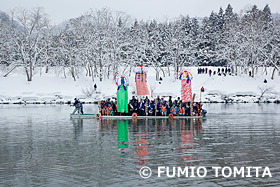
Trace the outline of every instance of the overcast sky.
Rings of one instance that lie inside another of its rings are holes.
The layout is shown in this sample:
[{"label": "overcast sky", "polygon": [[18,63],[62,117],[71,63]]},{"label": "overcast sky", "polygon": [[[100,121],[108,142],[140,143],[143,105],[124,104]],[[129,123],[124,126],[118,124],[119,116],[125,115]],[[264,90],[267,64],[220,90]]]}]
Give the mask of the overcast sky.
[{"label": "overcast sky", "polygon": [[148,20],[154,19],[159,20],[169,20],[182,15],[188,15],[191,17],[202,17],[210,15],[211,11],[217,12],[221,6],[224,10],[229,3],[233,6],[234,12],[239,13],[241,9],[255,4],[259,9],[263,9],[266,4],[270,6],[272,13],[280,12],[280,0],[0,0],[0,10],[7,12],[17,7],[27,8],[28,9],[36,7],[43,7],[45,12],[49,15],[52,22],[56,24],[68,19],[78,17],[93,8],[97,8],[98,9],[106,7],[113,11],[122,11],[134,18]]}]

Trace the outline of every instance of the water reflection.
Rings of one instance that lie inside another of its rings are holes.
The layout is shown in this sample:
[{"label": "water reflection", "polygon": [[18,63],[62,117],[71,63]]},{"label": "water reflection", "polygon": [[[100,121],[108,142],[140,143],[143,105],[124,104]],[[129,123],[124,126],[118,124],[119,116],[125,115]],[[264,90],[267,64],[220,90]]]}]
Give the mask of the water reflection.
[{"label": "water reflection", "polygon": [[71,119],[72,123],[73,123],[74,139],[77,140],[80,135],[81,137],[81,135],[83,131],[83,119]]},{"label": "water reflection", "polygon": [[128,121],[126,120],[118,120],[117,125],[117,140],[118,148],[120,151],[120,155],[118,155],[122,158],[126,157],[127,151],[128,146],[129,148],[128,135]]},{"label": "water reflection", "polygon": [[147,140],[149,139],[148,132],[148,120],[146,119],[147,120],[143,120],[139,127],[139,132],[138,130],[136,137],[137,135],[136,145],[137,145],[136,149],[136,153],[137,157],[136,156],[137,162],[136,160],[135,164],[140,165],[145,165],[146,160],[147,162],[147,157],[149,153],[147,150],[147,149],[149,142]]},{"label": "water reflection", "polygon": [[[136,157],[134,158],[135,162],[134,163],[139,166],[147,165],[151,160],[149,159],[155,159],[154,154],[150,155],[151,150],[153,152],[157,150],[162,153],[164,147],[166,154],[173,154],[178,152],[182,159],[182,165],[191,165],[195,157],[194,150],[200,145],[195,144],[196,139],[202,142],[202,120],[198,119],[173,119],[175,120],[164,119],[150,120],[152,119],[136,120],[113,120],[95,120],[99,125],[99,132],[101,136],[109,135],[116,132],[117,148],[119,152],[119,157],[124,158],[128,156],[128,152],[134,152]],[[129,131],[132,134],[129,137]],[[130,144],[132,147],[128,148]],[[157,147],[159,144],[161,148]]]},{"label": "water reflection", "polygon": [[194,132],[193,123],[193,119],[191,119],[190,124],[190,129],[187,128],[189,127],[185,125],[185,120],[180,120],[181,139],[181,147],[180,147],[182,151],[182,156],[184,163],[182,164],[186,165],[190,165],[191,161],[192,160],[194,159],[194,155],[191,152],[192,149],[196,147],[193,146],[194,137],[193,139]]}]

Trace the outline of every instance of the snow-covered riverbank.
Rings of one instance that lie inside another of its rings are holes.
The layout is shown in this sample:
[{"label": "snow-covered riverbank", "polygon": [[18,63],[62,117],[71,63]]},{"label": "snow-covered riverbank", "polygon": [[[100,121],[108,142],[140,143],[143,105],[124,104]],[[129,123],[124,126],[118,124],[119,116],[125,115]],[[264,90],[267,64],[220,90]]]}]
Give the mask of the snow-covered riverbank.
[{"label": "snow-covered riverbank", "polygon": [[[69,76],[65,78],[57,73],[51,72],[47,74],[38,72],[35,74],[32,82],[27,82],[25,74],[21,71],[17,70],[7,77],[0,76],[0,104],[27,103],[68,103],[77,97],[87,103],[91,103],[104,98],[111,98],[116,96],[116,89],[115,80],[105,78],[101,83],[97,77],[93,83],[91,77],[85,77],[82,72],[76,82]],[[200,90],[202,86],[205,88],[205,92],[201,94],[201,102],[280,102],[280,77],[277,75],[274,80],[270,79],[271,75],[271,69],[268,69],[268,73],[266,76],[260,69],[254,78],[248,76],[248,74],[242,74],[234,76],[228,74],[219,76],[218,75],[200,74],[197,73],[197,67],[193,67],[189,68],[184,68],[192,73],[193,75],[192,85],[193,91],[196,95],[195,101],[200,101]],[[180,97],[180,81],[175,79],[173,75],[164,77],[161,73],[162,81],[156,81],[155,73],[152,68],[149,68],[147,85],[153,97],[158,96],[167,96]],[[135,94],[134,72],[129,78],[130,83],[129,90],[129,97]],[[207,67],[213,71],[217,71],[217,67]],[[91,97],[87,97],[86,90],[90,93],[93,93]],[[95,92],[93,86],[95,84],[98,86]],[[263,83],[266,78],[267,83]],[[124,74],[128,75],[128,71]]]}]

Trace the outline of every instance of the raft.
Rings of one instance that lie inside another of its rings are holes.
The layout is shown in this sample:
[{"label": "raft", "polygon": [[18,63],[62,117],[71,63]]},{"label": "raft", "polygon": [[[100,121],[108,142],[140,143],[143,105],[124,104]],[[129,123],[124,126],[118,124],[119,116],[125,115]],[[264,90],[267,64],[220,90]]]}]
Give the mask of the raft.
[{"label": "raft", "polygon": [[[168,116],[138,116],[134,118],[131,116],[106,116],[104,115],[99,117],[101,118],[96,118],[95,115],[96,114],[73,114],[75,115],[70,115],[70,118],[73,119],[105,119],[119,119],[117,120],[124,119],[167,119],[170,117]],[[206,117],[204,116],[174,116],[171,118],[176,119],[201,119]]]}]

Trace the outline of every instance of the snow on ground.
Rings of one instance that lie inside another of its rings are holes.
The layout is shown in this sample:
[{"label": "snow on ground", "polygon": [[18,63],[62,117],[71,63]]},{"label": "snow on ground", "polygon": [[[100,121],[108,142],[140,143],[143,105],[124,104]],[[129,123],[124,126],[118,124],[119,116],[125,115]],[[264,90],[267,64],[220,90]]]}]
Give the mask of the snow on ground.
[{"label": "snow on ground", "polygon": [[[66,78],[54,71],[47,74],[36,72],[31,83],[27,81],[23,70],[17,70],[7,77],[0,76],[0,103],[65,103],[73,100],[73,98],[77,97],[86,102],[93,102],[105,98],[109,98],[116,97],[116,89],[115,80],[105,78],[101,83],[97,77],[94,83],[90,77],[84,77],[85,73],[80,74],[79,78],[75,82],[69,74]],[[193,91],[196,95],[195,101],[200,101],[200,90],[202,86],[205,88],[205,92],[201,94],[201,102],[257,102],[263,90],[267,90],[260,101],[261,102],[273,102],[280,101],[280,78],[277,74],[274,80],[270,80],[271,74],[271,70],[270,68],[267,75],[262,75],[261,69],[254,78],[250,77],[246,74],[242,74],[237,76],[224,76],[212,75],[211,77],[207,74],[197,74],[197,67],[187,67],[183,69],[191,72],[193,76],[192,85]],[[156,81],[154,70],[149,67],[147,84],[150,92],[152,92],[153,97],[160,96],[165,96],[180,97],[180,80],[175,80],[174,75],[164,77],[161,73],[162,81]],[[136,89],[134,78],[135,74],[133,72],[129,79],[130,83],[129,90],[129,97],[135,95]],[[93,95],[89,98],[84,94],[83,90],[93,90],[93,85],[97,84],[97,92],[93,91]],[[217,67],[208,67],[208,69],[217,70]],[[268,83],[264,83],[264,79],[267,79]]]}]

